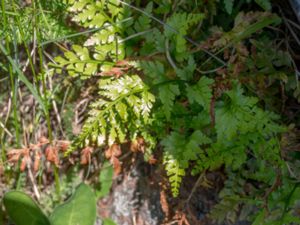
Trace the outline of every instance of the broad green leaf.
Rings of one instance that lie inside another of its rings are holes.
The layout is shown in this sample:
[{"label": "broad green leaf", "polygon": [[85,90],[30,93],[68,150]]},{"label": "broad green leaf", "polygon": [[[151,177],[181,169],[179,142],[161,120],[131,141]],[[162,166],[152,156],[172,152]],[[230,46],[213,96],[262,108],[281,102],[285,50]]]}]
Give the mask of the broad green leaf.
[{"label": "broad green leaf", "polygon": [[7,192],[4,196],[3,201],[6,211],[10,217],[16,225],[50,225],[50,222],[47,217],[42,211],[37,204],[33,201],[31,197],[24,193],[17,191],[9,191],[11,192]]},{"label": "broad green leaf", "polygon": [[111,219],[107,218],[102,220],[103,224],[104,225],[118,225]]},{"label": "broad green leaf", "polygon": [[96,218],[96,200],[95,195],[92,191],[90,187],[82,183],[77,188],[75,192],[67,202],[57,207],[52,214],[50,218],[52,225],[94,225]]}]

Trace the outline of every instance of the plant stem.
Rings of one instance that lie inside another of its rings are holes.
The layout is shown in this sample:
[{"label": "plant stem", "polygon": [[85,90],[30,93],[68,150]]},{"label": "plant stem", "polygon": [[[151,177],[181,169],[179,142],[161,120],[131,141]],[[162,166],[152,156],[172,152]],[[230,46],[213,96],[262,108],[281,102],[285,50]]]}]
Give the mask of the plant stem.
[{"label": "plant stem", "polygon": [[[10,63],[8,66],[8,68],[10,79],[11,93],[13,105],[13,118],[15,130],[16,140],[17,147],[20,147],[20,128],[18,119],[17,108],[17,97],[16,93],[17,93],[15,81],[15,77],[13,73],[12,66]],[[9,30],[8,23],[8,19],[6,13],[5,4],[5,0],[2,0],[1,2],[2,14],[4,29],[5,30]],[[9,37],[7,34],[5,40],[6,43],[5,43],[7,51],[7,54],[10,55],[11,51],[10,52]],[[1,146],[2,144],[2,160],[6,161],[6,152],[4,147],[2,143]],[[0,137],[2,142],[2,134]]]},{"label": "plant stem", "polygon": [[[39,29],[39,17],[38,17],[36,12],[37,8],[36,6],[38,5],[40,10],[42,11],[41,5],[38,0],[35,0],[31,3],[33,4],[34,20],[34,34],[36,38],[36,46],[38,50],[39,61],[40,71],[42,83],[43,93],[43,97],[44,105],[46,106],[46,110],[45,115],[47,123],[48,131],[48,135],[50,142],[50,144],[52,144],[53,138],[52,132],[51,121],[49,110],[49,103],[47,95],[47,88],[46,84],[45,73],[43,63],[43,55],[42,46],[39,44],[41,39],[40,34],[41,33]],[[55,180],[56,192],[60,200],[60,181],[59,177],[58,168],[54,165],[53,164],[53,169]]]}]

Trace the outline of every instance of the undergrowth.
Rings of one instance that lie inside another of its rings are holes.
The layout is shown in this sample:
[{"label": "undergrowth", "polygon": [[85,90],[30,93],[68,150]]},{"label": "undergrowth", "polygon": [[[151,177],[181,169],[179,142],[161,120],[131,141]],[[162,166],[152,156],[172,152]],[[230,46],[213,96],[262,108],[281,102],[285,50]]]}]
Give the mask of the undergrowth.
[{"label": "undergrowth", "polygon": [[[130,142],[132,152],[141,151],[148,163],[162,163],[169,181],[169,190],[174,198],[180,197],[181,184],[188,173],[197,176],[208,171],[221,170],[226,174],[226,181],[219,195],[220,201],[210,212],[211,219],[221,222],[234,223],[239,220],[250,221],[254,224],[300,224],[297,199],[299,194],[297,170],[290,169],[299,161],[289,142],[298,138],[291,137],[298,127],[297,121],[288,120],[285,109],[288,97],[296,101],[299,97],[298,76],[295,72],[295,62],[286,47],[281,33],[282,19],[272,9],[271,0],[240,1],[226,0],[216,1],[172,1],[159,0],[143,2],[139,1],[104,0],[70,0],[63,3],[42,3],[35,5],[52,13],[41,12],[41,18],[37,22],[53,28],[43,30],[43,25],[38,25],[40,34],[40,46],[56,43],[63,52],[39,71],[35,86],[46,76],[53,77],[58,76],[65,80],[65,85],[76,90],[76,86],[91,85],[92,102],[81,130],[65,153],[67,157],[81,150],[81,162],[90,162],[91,155],[98,149],[113,165],[116,173],[120,172],[120,145]],[[32,41],[30,29],[25,32],[20,28],[29,21],[32,8],[25,7],[22,11],[25,16],[17,24],[16,32],[11,31],[12,27],[6,25],[6,51],[11,54],[7,47]],[[60,18],[69,18],[79,32],[80,37],[62,47],[57,41],[73,37],[67,24],[60,23],[54,14],[63,9],[68,15],[60,14]],[[60,94],[37,92],[44,102],[46,120],[52,107],[47,98],[54,98]],[[2,65],[3,71],[10,71],[13,78],[15,69]],[[69,119],[66,115],[66,128],[70,134]],[[46,158],[58,167],[55,159]],[[15,111],[16,122],[19,117]],[[70,86],[76,82],[75,88]],[[154,156],[161,156],[158,160]]]}]

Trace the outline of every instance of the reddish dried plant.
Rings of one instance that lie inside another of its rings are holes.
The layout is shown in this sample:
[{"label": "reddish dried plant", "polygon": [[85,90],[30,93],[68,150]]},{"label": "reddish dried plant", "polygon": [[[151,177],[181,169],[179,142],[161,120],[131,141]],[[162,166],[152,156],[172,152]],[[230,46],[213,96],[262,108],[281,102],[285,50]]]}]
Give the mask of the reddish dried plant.
[{"label": "reddish dried plant", "polygon": [[93,152],[94,149],[93,148],[88,146],[89,147],[84,147],[86,148],[82,149],[81,154],[81,158],[80,162],[82,165],[86,165],[91,163],[91,156]]},{"label": "reddish dried plant", "polygon": [[36,144],[30,144],[29,147],[19,148],[21,149],[14,149],[10,150],[7,154],[8,158],[8,162],[15,165],[20,161],[20,169],[22,172],[25,171],[26,167],[33,168],[33,171],[36,172],[39,170],[43,156],[49,162],[53,164],[59,168],[60,164],[59,151],[65,152],[68,148],[70,144],[70,141],[63,140],[53,141],[52,145],[47,137],[40,137]]},{"label": "reddish dried plant", "polygon": [[107,149],[106,149],[105,153],[105,157],[110,160],[110,162],[113,166],[114,170],[114,174],[116,175],[120,174],[122,169],[121,164],[121,163],[118,158],[119,157],[120,157],[122,153],[120,145],[114,143]]}]

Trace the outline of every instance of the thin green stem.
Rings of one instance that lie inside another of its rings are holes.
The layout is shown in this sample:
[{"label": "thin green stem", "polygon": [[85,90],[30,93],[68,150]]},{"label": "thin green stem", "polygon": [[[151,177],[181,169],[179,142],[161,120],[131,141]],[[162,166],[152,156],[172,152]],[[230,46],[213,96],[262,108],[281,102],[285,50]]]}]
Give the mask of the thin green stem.
[{"label": "thin green stem", "polygon": [[[37,87],[38,81],[37,76],[34,65],[31,55],[31,54],[29,50],[29,46],[27,44],[24,31],[20,21],[19,17],[16,17],[17,26],[19,30],[22,41],[24,45],[24,48],[28,58],[30,67],[34,78],[34,83]],[[13,9],[16,14],[17,12],[17,10],[14,4],[13,5]],[[39,89],[37,88],[38,93],[39,93]]]},{"label": "thin green stem", "polygon": [[[46,106],[46,110],[45,115],[47,123],[48,131],[48,136],[51,144],[53,140],[51,121],[49,110],[49,105],[47,99],[47,89],[45,75],[43,63],[43,52],[42,47],[43,46],[39,45],[41,39],[40,34],[39,25],[38,27],[39,21],[39,17],[38,17],[36,12],[37,8],[36,6],[38,5],[40,10],[42,11],[41,5],[38,0],[34,0],[33,2],[34,20],[34,33],[36,36],[36,43],[38,51],[39,61],[40,71],[42,83],[43,93],[43,99],[44,103]],[[53,167],[53,173],[54,171],[55,182],[56,192],[59,198],[60,198],[60,181],[59,176],[58,169],[54,164]]]},{"label": "thin green stem", "polygon": [[[11,93],[13,105],[13,118],[15,130],[16,140],[18,147],[20,147],[20,129],[17,111],[17,97],[16,92],[17,94],[15,82],[15,77],[13,73],[12,65],[10,63],[8,66],[9,75],[10,77]],[[5,0],[2,0],[1,3],[3,22],[4,30],[9,30],[8,25],[8,19],[6,13],[5,4]],[[5,43],[7,51],[7,53],[9,56],[11,52],[9,42],[9,37],[7,34],[6,37]],[[6,152],[4,147],[3,144],[1,144],[2,148],[2,152],[1,150],[2,156],[2,160],[6,161]],[[2,143],[2,134],[0,137]]]}]

